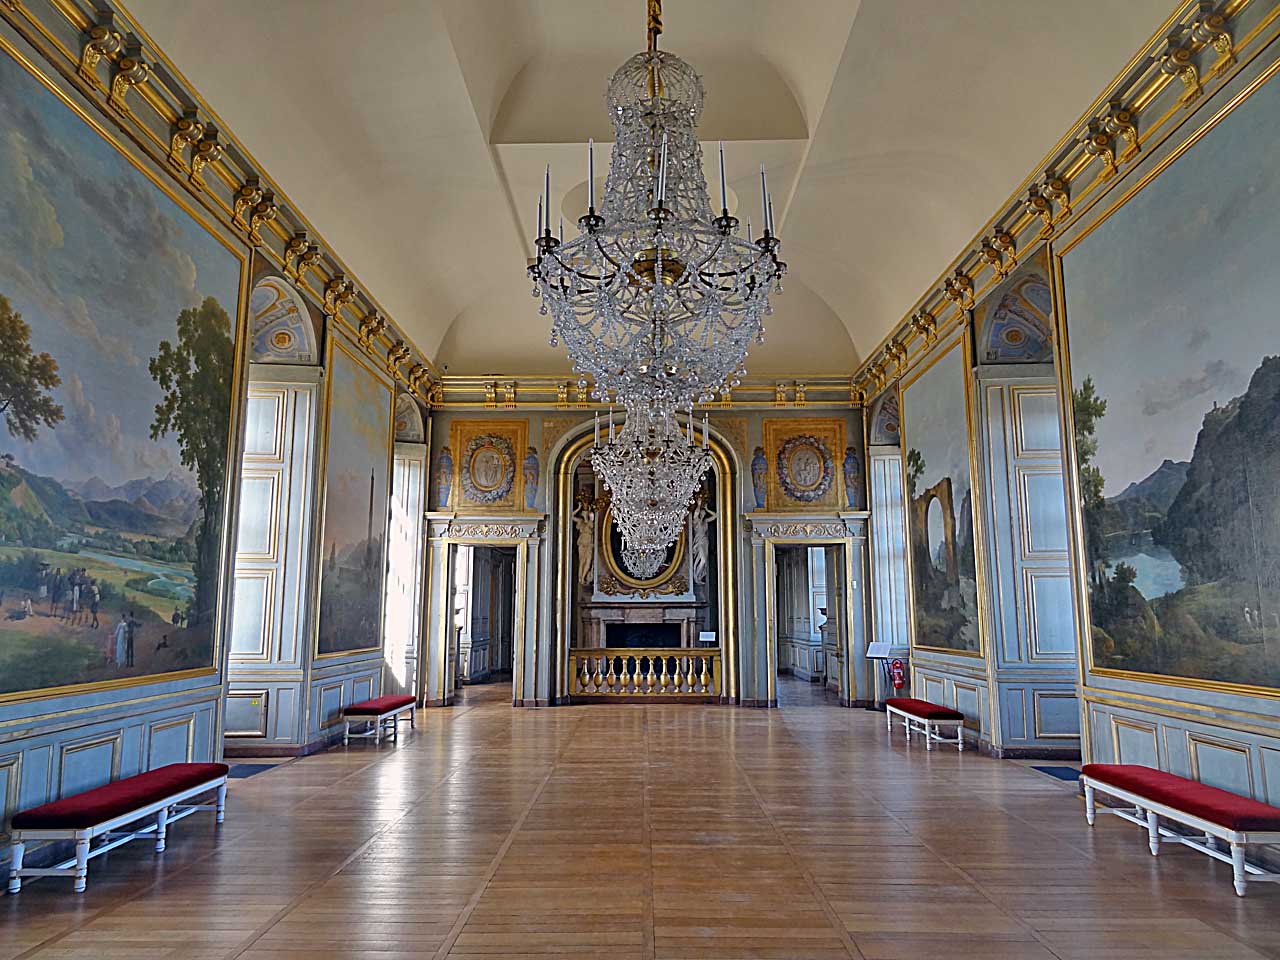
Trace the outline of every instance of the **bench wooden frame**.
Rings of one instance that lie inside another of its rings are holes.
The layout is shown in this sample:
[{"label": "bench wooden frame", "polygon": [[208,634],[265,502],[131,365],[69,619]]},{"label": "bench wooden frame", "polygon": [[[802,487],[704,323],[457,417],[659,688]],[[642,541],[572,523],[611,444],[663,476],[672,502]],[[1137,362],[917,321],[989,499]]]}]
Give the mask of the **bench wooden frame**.
[{"label": "bench wooden frame", "polygon": [[[897,715],[901,718],[907,741],[910,742],[913,732],[924,734],[926,741],[926,749],[931,751],[933,742],[957,745],[958,753],[964,750],[964,719],[943,719],[925,718],[892,705],[886,704],[886,728],[892,733],[893,716]],[[955,738],[948,738],[941,735],[937,728],[942,726],[951,726]]]},{"label": "bench wooden frame", "polygon": [[[200,810],[215,810],[217,823],[224,823],[227,776],[221,775],[199,785],[187,788],[96,825],[84,827],[14,829],[11,833],[11,851],[8,891],[12,895],[20,892],[23,877],[74,876],[73,892],[80,893],[86,890],[88,861],[133,840],[154,836],[156,853],[165,851],[168,826]],[[26,844],[31,841],[55,841],[70,840],[75,842],[75,856],[52,867],[35,868],[23,866]],[[216,790],[216,798],[213,804],[189,804],[181,802]],[[119,829],[154,814],[155,820],[137,829],[124,830]],[[102,837],[106,841],[94,847],[91,842]]]},{"label": "bench wooden frame", "polygon": [[[416,728],[415,710],[416,706],[414,701],[378,714],[352,714],[344,713],[344,722],[343,745],[348,744],[351,739],[374,738],[376,743],[380,743],[385,731],[389,729],[391,739],[398,741],[398,724],[401,714],[407,713],[411,728]],[[365,723],[369,725],[364,732],[351,732],[352,723]],[[352,706],[358,707],[359,703]]]},{"label": "bench wooden frame", "polygon": [[[1245,847],[1250,844],[1280,844],[1280,832],[1250,831],[1237,831],[1146,798],[1139,794],[1110,784],[1097,778],[1082,774],[1080,779],[1084,789],[1087,824],[1092,827],[1098,813],[1112,814],[1146,829],[1151,856],[1158,856],[1161,843],[1173,843],[1184,845],[1232,866],[1235,892],[1240,897],[1245,896],[1247,882],[1280,882],[1280,873],[1271,873],[1245,859]],[[1097,806],[1095,791],[1100,791],[1134,805],[1129,808]],[[1181,834],[1159,824],[1160,816],[1176,822],[1200,833],[1199,837]],[[1229,851],[1225,852],[1216,846],[1219,839],[1229,844]]]}]

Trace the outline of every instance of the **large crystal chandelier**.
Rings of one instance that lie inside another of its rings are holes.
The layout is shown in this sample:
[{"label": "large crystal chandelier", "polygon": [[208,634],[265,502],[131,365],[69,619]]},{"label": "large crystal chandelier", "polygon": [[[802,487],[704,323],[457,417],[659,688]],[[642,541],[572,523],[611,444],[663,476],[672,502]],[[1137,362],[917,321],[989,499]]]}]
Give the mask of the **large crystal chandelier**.
[{"label": "large crystal chandelier", "polygon": [[593,142],[588,145],[588,209],[578,220],[579,236],[568,240],[553,234],[549,167],[539,208],[535,260],[528,269],[543,312],[552,316],[551,344],[564,343],[582,387],[591,386],[593,398],[621,404],[627,413],[621,428],[593,447],[592,465],[612,493],[613,514],[624,539],[624,561],[638,577],[656,570],[682,528],[687,511],[709,465],[705,421],[702,450],[691,426],[694,406],[728,394],[740,381],[750,343],[761,340],[771,292],[778,290],[787,265],[780,261],[766,176],[761,166],[760,236],[754,238],[729,211],[722,144],[719,153],[719,216],[712,212],[696,129],[705,98],[701,79],[685,61],[656,47],[661,28],[661,0],[648,0],[648,49],[625,62],[611,78],[606,97],[615,139],[602,207],[596,208]]},{"label": "large crystal chandelier", "polygon": [[738,236],[739,220],[729,214],[722,146],[720,153],[720,215],[712,214],[696,127],[705,99],[701,79],[685,61],[656,47],[661,27],[660,2],[649,0],[649,49],[628,59],[611,78],[606,97],[616,137],[601,210],[596,209],[593,144],[588,147],[588,210],[578,221],[579,236],[565,242],[551,231],[549,170],[540,211],[536,259],[529,269],[543,314],[552,314],[551,345],[563,342],[584,387],[590,379],[596,399],[639,400],[670,410],[708,402],[737,384],[750,343],[761,338],[770,295],[785,271],[773,230],[772,208],[762,167],[760,237]]},{"label": "large crystal chandelier", "polygon": [[702,478],[710,466],[707,426],[704,418],[700,444],[692,418],[683,426],[671,416],[657,414],[654,408],[640,408],[629,415],[615,436],[612,415],[608,421],[606,442],[601,442],[599,420],[590,462],[611,494],[613,518],[623,538],[623,561],[633,574],[644,579],[653,578],[666,560],[668,546],[678,538]]}]

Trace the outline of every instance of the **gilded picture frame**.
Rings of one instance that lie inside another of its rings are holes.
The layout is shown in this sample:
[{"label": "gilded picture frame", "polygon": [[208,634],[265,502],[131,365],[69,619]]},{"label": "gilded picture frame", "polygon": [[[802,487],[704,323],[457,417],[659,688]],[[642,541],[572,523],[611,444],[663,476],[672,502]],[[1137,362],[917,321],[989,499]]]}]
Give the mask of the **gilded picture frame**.
[{"label": "gilded picture frame", "polygon": [[167,201],[174,205],[233,261],[237,277],[233,303],[226,304],[231,342],[231,379],[221,482],[222,490],[216,544],[219,571],[215,587],[216,605],[211,613],[210,654],[208,664],[149,673],[37,687],[0,693],[0,704],[52,699],[80,694],[211,677],[220,674],[224,666],[229,620],[238,490],[238,463],[235,454],[242,427],[247,345],[247,320],[250,276],[248,248],[234,238],[194,197],[188,188],[130,146],[99,103],[80,94],[35,61],[6,36],[0,35],[0,57],[16,65],[20,73],[33,81],[33,87],[52,97],[74,122],[81,124]]}]

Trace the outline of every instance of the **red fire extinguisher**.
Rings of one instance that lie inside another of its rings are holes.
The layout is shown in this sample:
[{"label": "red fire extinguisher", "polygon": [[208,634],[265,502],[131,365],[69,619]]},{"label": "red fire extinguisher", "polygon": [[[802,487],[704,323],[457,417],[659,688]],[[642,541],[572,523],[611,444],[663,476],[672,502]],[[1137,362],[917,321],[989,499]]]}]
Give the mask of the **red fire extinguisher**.
[{"label": "red fire extinguisher", "polygon": [[896,691],[905,687],[907,682],[904,660],[896,658],[890,663],[890,672],[892,684]]}]

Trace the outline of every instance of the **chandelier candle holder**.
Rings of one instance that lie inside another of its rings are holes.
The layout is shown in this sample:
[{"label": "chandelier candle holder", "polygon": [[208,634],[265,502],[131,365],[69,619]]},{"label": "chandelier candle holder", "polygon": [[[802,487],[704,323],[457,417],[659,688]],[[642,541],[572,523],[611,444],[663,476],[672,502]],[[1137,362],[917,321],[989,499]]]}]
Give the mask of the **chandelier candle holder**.
[{"label": "chandelier candle holder", "polygon": [[[741,381],[750,344],[762,341],[771,292],[780,292],[786,265],[780,257],[765,169],[761,165],[761,237],[740,236],[740,221],[730,213],[722,142],[719,149],[719,216],[711,208],[697,128],[705,100],[701,78],[684,60],[657,48],[661,26],[661,0],[648,0],[648,49],[626,61],[611,78],[605,96],[614,132],[614,144],[601,207],[596,206],[594,140],[587,142],[588,206],[578,222],[578,236],[567,240],[551,232],[551,168],[545,173],[534,244],[536,255],[528,270],[542,315],[551,314],[551,346],[564,343],[581,387],[598,400],[622,405],[627,415],[620,431],[592,449],[592,464],[613,494],[614,514],[629,550],[647,568],[679,535],[684,516],[710,462],[705,440],[700,452],[691,427],[693,407],[726,397]],[[687,433],[677,420],[682,412],[691,419]]]}]

